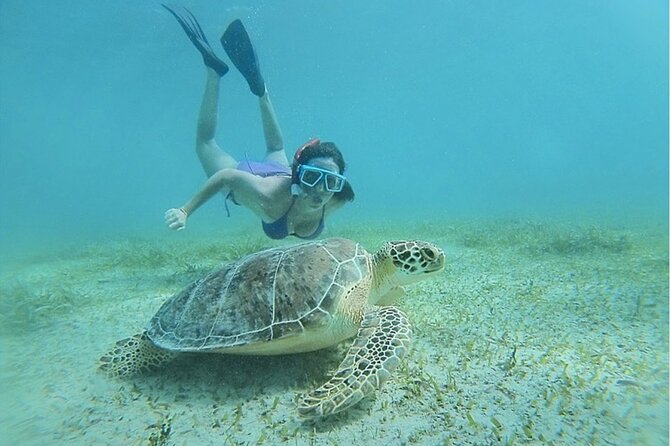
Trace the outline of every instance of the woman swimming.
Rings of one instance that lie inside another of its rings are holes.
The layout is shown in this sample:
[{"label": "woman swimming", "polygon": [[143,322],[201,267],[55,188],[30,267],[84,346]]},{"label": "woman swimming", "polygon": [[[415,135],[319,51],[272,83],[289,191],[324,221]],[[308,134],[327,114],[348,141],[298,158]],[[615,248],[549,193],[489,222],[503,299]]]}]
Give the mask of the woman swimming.
[{"label": "woman swimming", "polygon": [[317,238],[323,230],[325,217],[354,198],[354,191],[344,175],[346,165],[341,153],[334,143],[312,139],[300,147],[289,164],[283,145],[283,137],[262,76],[256,55],[248,35],[240,20],[232,21],[220,39],[223,47],[233,64],[245,78],[253,94],[258,96],[267,151],[264,160],[259,162],[246,160],[239,162],[219,147],[215,139],[220,78],[228,72],[228,65],[214,53],[195,17],[186,9],[163,5],[177,20],[202,56],[207,70],[207,80],[198,118],[196,144],[196,152],[208,179],[202,188],[183,206],[166,210],[165,221],[170,229],[180,230],[185,228],[187,218],[199,207],[216,194],[222,192],[234,203],[248,208],[261,218],[264,231],[269,238],[280,239],[291,235],[302,238]]}]

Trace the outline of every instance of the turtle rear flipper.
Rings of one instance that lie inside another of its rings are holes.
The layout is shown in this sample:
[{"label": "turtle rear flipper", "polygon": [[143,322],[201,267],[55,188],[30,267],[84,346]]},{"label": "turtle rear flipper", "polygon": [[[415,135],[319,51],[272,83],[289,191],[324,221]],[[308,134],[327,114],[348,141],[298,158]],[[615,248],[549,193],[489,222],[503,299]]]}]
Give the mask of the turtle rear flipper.
[{"label": "turtle rear flipper", "polygon": [[99,369],[111,376],[122,377],[138,374],[160,366],[174,358],[175,353],[156,347],[144,332],[118,341],[113,349],[105,355],[100,358],[100,364]]},{"label": "turtle rear flipper", "polygon": [[398,365],[400,361],[406,354],[411,337],[411,327],[406,315],[395,307],[378,307],[366,314],[356,337],[345,358],[332,378],[317,389],[304,396],[298,407],[299,415],[306,417],[323,417],[342,411],[350,407],[380,387]]}]

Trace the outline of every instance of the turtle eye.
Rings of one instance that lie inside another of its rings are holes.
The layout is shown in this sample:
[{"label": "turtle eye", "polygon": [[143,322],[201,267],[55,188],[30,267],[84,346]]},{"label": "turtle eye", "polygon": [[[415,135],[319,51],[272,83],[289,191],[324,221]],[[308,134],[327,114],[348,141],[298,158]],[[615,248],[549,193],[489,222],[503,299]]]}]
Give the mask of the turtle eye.
[{"label": "turtle eye", "polygon": [[437,256],[436,252],[432,249],[428,248],[423,248],[422,247],[421,252],[422,257],[430,261],[432,261],[436,260]]}]

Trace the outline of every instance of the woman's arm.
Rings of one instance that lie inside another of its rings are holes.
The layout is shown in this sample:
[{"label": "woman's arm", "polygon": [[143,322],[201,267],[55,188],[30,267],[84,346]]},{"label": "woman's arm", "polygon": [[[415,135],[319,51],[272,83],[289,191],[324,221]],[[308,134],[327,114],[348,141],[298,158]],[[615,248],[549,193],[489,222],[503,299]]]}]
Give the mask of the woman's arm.
[{"label": "woman's arm", "polygon": [[203,204],[223,189],[235,190],[236,184],[243,180],[243,174],[247,172],[241,172],[234,169],[230,169],[226,168],[219,171],[214,174],[208,179],[204,185],[189,201],[179,208],[173,208],[166,211],[165,216],[166,223],[170,229],[177,230],[184,229],[187,217]]}]

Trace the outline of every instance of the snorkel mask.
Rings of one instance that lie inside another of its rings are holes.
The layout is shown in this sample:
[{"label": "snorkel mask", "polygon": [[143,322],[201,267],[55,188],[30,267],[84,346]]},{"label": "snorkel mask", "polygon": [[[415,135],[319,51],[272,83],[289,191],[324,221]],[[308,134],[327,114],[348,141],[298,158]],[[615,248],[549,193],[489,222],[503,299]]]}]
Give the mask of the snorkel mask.
[{"label": "snorkel mask", "polygon": [[346,177],[338,173],[325,169],[307,164],[298,164],[304,150],[308,148],[318,147],[320,144],[320,138],[313,138],[304,144],[295,152],[293,165],[295,166],[293,173],[293,183],[291,186],[291,192],[293,196],[297,196],[301,194],[301,184],[310,187],[315,187],[320,181],[324,180],[324,188],[329,192],[336,193],[342,191],[346,181]]},{"label": "snorkel mask", "polygon": [[346,181],[346,177],[328,170],[314,166],[302,164],[298,166],[298,176],[300,183],[310,187],[315,187],[323,178],[325,189],[329,192],[335,193],[343,190]]}]

